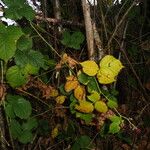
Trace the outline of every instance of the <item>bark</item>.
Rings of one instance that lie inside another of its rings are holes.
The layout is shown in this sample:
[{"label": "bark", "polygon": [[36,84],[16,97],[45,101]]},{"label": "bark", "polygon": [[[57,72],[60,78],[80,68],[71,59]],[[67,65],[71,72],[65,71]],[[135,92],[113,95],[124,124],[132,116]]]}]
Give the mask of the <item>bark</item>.
[{"label": "bark", "polygon": [[83,12],[85,24],[86,36],[87,44],[88,56],[90,60],[94,60],[95,58],[95,56],[96,52],[95,54],[94,43],[94,35],[92,21],[90,14],[90,6],[87,2],[86,0],[83,0],[81,1],[82,3]]}]

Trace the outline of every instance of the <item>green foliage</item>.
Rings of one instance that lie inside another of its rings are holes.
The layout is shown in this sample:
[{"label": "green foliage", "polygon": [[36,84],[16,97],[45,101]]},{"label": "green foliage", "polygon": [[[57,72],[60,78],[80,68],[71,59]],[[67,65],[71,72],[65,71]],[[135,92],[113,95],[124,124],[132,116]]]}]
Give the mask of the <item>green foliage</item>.
[{"label": "green foliage", "polygon": [[15,111],[16,116],[22,119],[26,119],[29,118],[30,114],[31,116],[31,112],[32,108],[31,105],[28,101],[21,97],[18,99],[17,99],[13,105],[14,113]]},{"label": "green foliage", "polygon": [[73,48],[77,50],[80,49],[80,45],[82,44],[84,40],[84,36],[81,32],[77,31],[76,31],[71,34],[72,33],[68,31],[64,31],[66,32],[63,32],[63,39],[61,41],[62,44],[70,48]]},{"label": "green foliage", "polygon": [[[33,130],[37,128],[38,124],[36,119],[30,117],[31,115],[32,108],[30,102],[26,100],[22,97],[17,95],[7,95],[7,103],[6,101],[5,111],[8,118],[9,116],[10,122],[10,131],[13,138],[19,140],[20,142],[25,144],[32,141],[33,137]],[[18,118],[22,119],[21,120],[20,122]]]},{"label": "green foliage", "polygon": [[109,134],[110,133],[114,134],[119,132],[121,128],[121,125],[123,122],[122,118],[115,115],[111,117],[110,116],[110,120],[113,122],[110,124],[109,130]]},{"label": "green foliage", "polygon": [[20,38],[23,33],[22,32],[20,28],[15,26],[8,26],[10,27],[5,26],[2,24],[0,24],[0,59],[4,60],[6,62],[15,55],[16,47],[17,40]]},{"label": "green foliage", "polygon": [[22,19],[24,16],[27,20],[31,20],[29,21],[33,20],[33,19],[35,15],[35,13],[33,9],[27,4],[26,0],[3,0],[4,2],[8,7],[9,8],[5,8],[4,13],[5,11],[5,16],[8,18],[15,20]]},{"label": "green foliage", "polygon": [[19,67],[15,65],[15,66],[10,67],[7,71],[6,73],[6,77],[7,83],[9,83],[12,88],[13,86],[13,88],[21,86],[25,84],[25,82],[26,84],[28,80],[27,79],[27,75],[24,74],[22,69]]},{"label": "green foliage", "polygon": [[14,95],[15,96],[9,95],[7,97],[7,102],[8,100],[6,107],[5,106],[6,112],[6,113],[10,118],[14,118],[15,116],[20,118],[21,119],[26,119],[30,117],[32,108],[30,102],[24,99],[23,97]]},{"label": "green foliage", "polygon": [[92,145],[91,140],[89,136],[84,135],[79,137],[78,137],[75,142],[71,148],[71,150],[88,150],[92,148]]},{"label": "green foliage", "polygon": [[22,50],[20,51],[30,50],[32,47],[33,43],[32,42],[32,38],[28,37],[30,36],[24,35],[22,36],[21,36],[17,42],[17,49]]},{"label": "green foliage", "polygon": [[28,64],[33,65],[31,66],[40,67],[38,68],[43,67],[44,69],[44,59],[43,55],[39,52],[38,51],[30,50],[28,52],[19,50],[17,50],[15,56],[15,61],[17,65],[23,67]]}]

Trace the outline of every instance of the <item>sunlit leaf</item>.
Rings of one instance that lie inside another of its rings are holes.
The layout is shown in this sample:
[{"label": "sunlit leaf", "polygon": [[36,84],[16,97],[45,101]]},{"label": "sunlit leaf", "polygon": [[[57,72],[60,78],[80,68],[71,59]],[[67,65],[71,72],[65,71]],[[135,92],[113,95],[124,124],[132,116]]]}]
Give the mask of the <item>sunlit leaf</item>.
[{"label": "sunlit leaf", "polygon": [[81,85],[79,85],[75,88],[74,93],[74,95],[77,100],[82,101],[80,100],[85,100],[86,92],[85,87]]},{"label": "sunlit leaf", "polygon": [[114,73],[108,68],[102,68],[98,71],[97,76],[99,83],[104,84],[109,84],[117,80],[114,78],[116,77]]},{"label": "sunlit leaf", "polygon": [[100,68],[108,68],[113,72],[114,72],[115,77],[120,71],[123,67],[122,62],[121,64],[120,60],[116,59],[114,56],[110,55],[106,55],[105,58],[104,56],[100,62]]},{"label": "sunlit leaf", "polygon": [[93,104],[91,102],[85,101],[80,101],[78,106],[77,104],[75,107],[76,111],[77,110],[80,112],[86,113],[90,113],[93,112],[94,108]]},{"label": "sunlit leaf", "polygon": [[106,113],[108,110],[108,108],[105,102],[101,101],[97,101],[94,106],[94,107],[98,112],[102,113]]},{"label": "sunlit leaf", "polygon": [[82,67],[84,73],[90,76],[95,76],[96,75],[98,70],[99,70],[99,68],[95,61],[89,60],[85,61],[80,63]]}]

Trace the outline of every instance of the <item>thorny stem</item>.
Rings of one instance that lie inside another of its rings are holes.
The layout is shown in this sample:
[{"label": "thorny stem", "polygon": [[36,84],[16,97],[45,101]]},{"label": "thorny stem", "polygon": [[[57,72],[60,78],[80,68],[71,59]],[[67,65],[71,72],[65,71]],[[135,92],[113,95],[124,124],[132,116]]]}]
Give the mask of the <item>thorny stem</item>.
[{"label": "thorny stem", "polygon": [[30,22],[31,27],[32,27],[39,36],[50,48],[53,52],[55,52],[61,59],[61,55],[50,45],[47,41],[38,31],[34,26],[32,22]]}]

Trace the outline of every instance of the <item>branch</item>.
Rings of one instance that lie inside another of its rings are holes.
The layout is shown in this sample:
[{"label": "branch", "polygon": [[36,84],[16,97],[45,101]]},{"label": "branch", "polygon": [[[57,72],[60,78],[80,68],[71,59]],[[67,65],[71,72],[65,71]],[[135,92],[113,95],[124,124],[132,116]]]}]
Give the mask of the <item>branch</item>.
[{"label": "branch", "polygon": [[38,21],[42,21],[46,22],[50,24],[57,25],[69,25],[73,26],[84,27],[84,24],[72,21],[68,20],[59,19],[53,18],[45,18],[40,16],[36,16],[36,18]]},{"label": "branch", "polygon": [[112,35],[109,40],[107,46],[107,48],[110,54],[110,45],[114,37],[115,36],[118,29],[126,17],[130,11],[135,5],[136,4],[136,0],[134,0],[130,7],[129,7],[119,22],[116,26],[112,34]]},{"label": "branch", "polygon": [[94,60],[95,58],[94,42],[93,28],[92,21],[90,14],[90,6],[87,2],[86,0],[83,0],[81,1],[82,3],[83,12],[85,24],[86,35],[87,43],[88,55],[89,59]]}]

